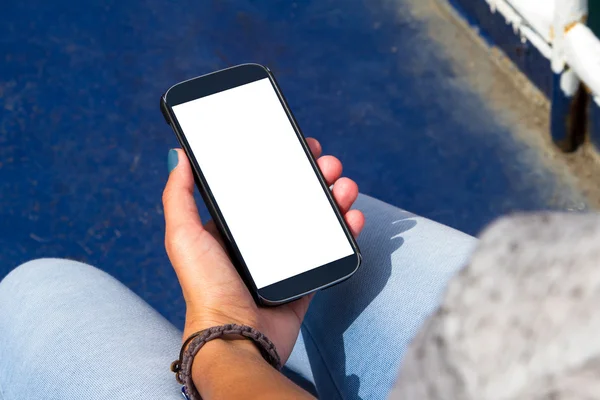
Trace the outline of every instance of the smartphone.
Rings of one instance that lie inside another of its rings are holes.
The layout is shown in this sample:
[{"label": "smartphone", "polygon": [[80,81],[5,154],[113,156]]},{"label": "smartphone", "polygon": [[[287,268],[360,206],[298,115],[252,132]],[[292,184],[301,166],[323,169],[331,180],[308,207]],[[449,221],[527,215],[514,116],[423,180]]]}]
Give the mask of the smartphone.
[{"label": "smartphone", "polygon": [[197,185],[205,203],[220,232],[231,259],[255,300],[259,305],[280,305],[340,282],[354,275],[361,262],[360,251],[338,208],[309,148],[270,70],[259,64],[243,64],[181,82],[173,86],[161,97],[160,106],[164,117],[173,130],[191,162]]}]

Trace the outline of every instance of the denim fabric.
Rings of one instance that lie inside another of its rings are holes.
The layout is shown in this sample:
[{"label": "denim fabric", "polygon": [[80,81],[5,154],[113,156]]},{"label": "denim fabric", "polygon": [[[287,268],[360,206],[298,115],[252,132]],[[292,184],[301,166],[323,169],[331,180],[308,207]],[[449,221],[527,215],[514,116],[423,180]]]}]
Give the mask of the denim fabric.
[{"label": "denim fabric", "polygon": [[177,356],[181,342],[181,333],[135,294],[104,272],[81,263],[57,259],[42,259],[26,263],[10,273],[0,284],[0,400],[79,399],[181,399],[180,389],[169,369],[169,365]]},{"label": "denim fabric", "polygon": [[395,382],[402,358],[409,343],[427,317],[437,308],[449,280],[467,261],[476,243],[475,239],[453,229],[414,215],[362,194],[354,205],[366,214],[366,225],[358,241],[364,260],[363,265],[350,280],[316,295],[306,316],[302,331],[303,341],[287,363],[294,371],[315,382],[321,399],[385,399]]},{"label": "denim fabric", "polygon": [[[180,389],[168,366],[177,356],[181,342],[181,333],[130,290],[102,271],[78,262],[58,259],[40,259],[25,264],[12,271],[0,284],[0,400],[141,399],[181,399]],[[316,295],[311,306],[292,356],[286,365],[288,376],[305,386],[314,383],[321,399],[384,399],[392,387],[404,352],[422,322],[437,306],[447,281],[466,261],[475,243],[474,239],[452,229],[413,215],[361,194],[355,206],[365,212],[367,222],[359,241],[365,263],[352,279]]]}]

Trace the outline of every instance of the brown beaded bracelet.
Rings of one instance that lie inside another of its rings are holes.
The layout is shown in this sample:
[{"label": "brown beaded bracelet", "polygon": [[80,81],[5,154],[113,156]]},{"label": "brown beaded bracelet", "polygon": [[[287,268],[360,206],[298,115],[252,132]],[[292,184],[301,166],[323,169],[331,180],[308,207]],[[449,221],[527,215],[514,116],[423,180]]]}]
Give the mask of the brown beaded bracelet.
[{"label": "brown beaded bracelet", "polygon": [[176,379],[179,383],[184,385],[182,389],[184,396],[191,400],[201,400],[201,397],[194,385],[192,378],[192,365],[194,357],[203,346],[208,342],[214,339],[220,338],[225,335],[238,335],[242,337],[253,341],[258,348],[265,360],[271,365],[278,370],[282,367],[280,358],[273,343],[263,334],[250,326],[232,324],[227,324],[225,325],[212,327],[195,333],[189,336],[183,344],[180,351],[179,358],[171,364],[171,371],[176,374]]}]

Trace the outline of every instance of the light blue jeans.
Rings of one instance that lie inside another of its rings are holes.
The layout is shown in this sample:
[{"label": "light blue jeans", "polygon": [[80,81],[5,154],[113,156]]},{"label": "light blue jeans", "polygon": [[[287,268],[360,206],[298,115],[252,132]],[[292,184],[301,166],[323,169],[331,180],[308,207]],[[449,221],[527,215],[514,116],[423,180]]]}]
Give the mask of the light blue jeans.
[{"label": "light blue jeans", "polygon": [[[29,262],[15,269],[0,284],[0,400],[143,399],[181,399],[180,388],[169,369],[170,363],[177,358],[182,334],[140,298],[106,273],[85,264],[61,259],[42,259]],[[404,352],[425,318],[436,308],[448,280],[465,264],[475,243],[472,237],[365,196],[361,195],[355,206],[365,213],[367,223],[358,241],[364,257],[364,265],[349,281],[317,294],[312,303],[293,353],[284,372],[301,385],[317,391],[321,399],[385,399],[393,384]]]}]

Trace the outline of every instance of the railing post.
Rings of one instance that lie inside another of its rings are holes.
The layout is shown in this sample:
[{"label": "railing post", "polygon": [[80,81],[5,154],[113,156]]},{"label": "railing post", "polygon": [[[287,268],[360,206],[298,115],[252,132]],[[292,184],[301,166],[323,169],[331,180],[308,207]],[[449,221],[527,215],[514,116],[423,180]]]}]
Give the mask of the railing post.
[{"label": "railing post", "polygon": [[[588,0],[556,0],[553,27],[553,42],[552,65],[554,76],[552,94],[551,125],[551,134],[554,142],[566,151],[572,151],[576,149],[584,135],[585,124],[581,119],[585,120],[585,93],[582,93],[580,81],[573,72],[569,70],[566,64],[564,49],[564,34],[574,24],[585,20],[588,9]],[[592,0],[593,4],[598,0]]]},{"label": "railing post", "polygon": [[[596,94],[595,101],[591,102],[589,122],[590,121],[589,131],[590,133],[590,138],[596,149],[600,151],[600,94]],[[600,38],[600,1],[596,0],[591,0],[589,3],[588,27],[592,30],[595,35]]]}]

